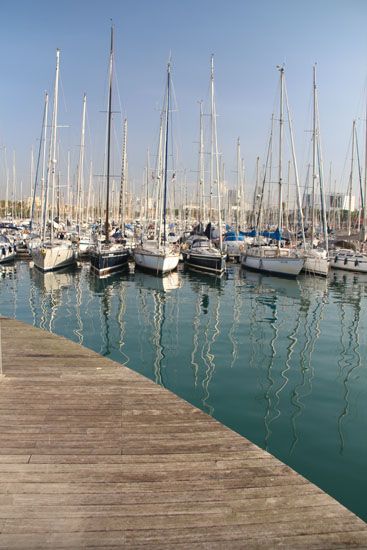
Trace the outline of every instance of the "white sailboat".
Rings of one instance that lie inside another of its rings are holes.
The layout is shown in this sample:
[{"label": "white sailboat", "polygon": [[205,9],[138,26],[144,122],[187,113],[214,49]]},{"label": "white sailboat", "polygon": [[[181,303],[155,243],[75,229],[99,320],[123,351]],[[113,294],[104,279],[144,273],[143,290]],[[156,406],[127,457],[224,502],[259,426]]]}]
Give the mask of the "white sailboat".
[{"label": "white sailboat", "polygon": [[[319,132],[318,115],[317,90],[316,85],[316,68],[314,65],[313,70],[313,106],[312,157],[312,190],[311,213],[311,233],[310,244],[304,248],[304,262],[303,271],[308,274],[323,276],[327,276],[329,271],[330,263],[328,255],[328,245],[327,224],[325,214],[325,203],[323,186],[322,171],[321,167],[322,163]],[[325,248],[318,247],[313,249],[315,234],[315,202],[316,182],[318,179],[320,187],[321,207],[323,215],[323,223]]]},{"label": "white sailboat", "polygon": [[[360,273],[367,273],[367,253],[344,248],[336,250],[331,258],[331,267],[338,270],[355,272]],[[363,200],[363,225],[361,233],[361,240],[363,244],[365,241],[367,222],[366,197],[367,187],[367,118],[366,121],[366,131],[365,174]],[[348,233],[349,238],[351,235],[351,201],[353,177],[354,151],[355,143],[355,121],[353,121],[351,167],[349,181],[349,202]],[[366,245],[362,244],[362,249]]]},{"label": "white sailboat", "polygon": [[[49,153],[47,175],[47,179],[44,192],[43,209],[43,224],[42,239],[39,245],[31,249],[32,260],[37,268],[45,272],[52,271],[76,264],[76,251],[73,245],[70,241],[55,238],[54,233],[55,228],[54,213],[56,178],[57,150],[57,127],[58,105],[59,70],[60,64],[60,52],[57,48],[56,55],[56,71],[54,93],[54,99]],[[51,213],[50,236],[46,237],[47,214],[48,208],[48,192],[51,185]]]},{"label": "white sailboat", "polygon": [[338,249],[335,253],[331,260],[331,267],[334,269],[362,273],[367,273],[367,256],[366,254],[349,249]]},{"label": "white sailboat", "polygon": [[241,221],[241,217],[243,214],[244,207],[243,188],[242,165],[240,147],[240,140],[238,137],[237,144],[237,181],[235,213],[235,230],[227,231],[223,241],[227,257],[234,260],[239,261],[241,254],[244,250],[245,246],[245,237],[240,232],[241,227],[243,228]]},{"label": "white sailboat", "polygon": [[164,129],[161,123],[161,133],[163,129],[164,144],[162,162],[158,164],[159,180],[159,185],[163,184],[163,188],[160,188],[158,195],[158,205],[159,209],[157,239],[152,241],[143,241],[133,249],[133,253],[136,267],[147,271],[156,275],[164,275],[176,269],[179,261],[180,254],[177,247],[168,242],[167,231],[167,184],[168,162],[168,150],[170,111],[171,87],[171,70],[170,63],[168,63],[167,70],[167,84],[165,97],[164,114]]},{"label": "white sailboat", "polygon": [[282,194],[282,155],[283,133],[283,105],[284,83],[284,67],[279,67],[280,75],[280,102],[279,125],[279,156],[278,179],[278,230],[279,236],[277,245],[253,246],[247,248],[241,256],[241,265],[246,268],[252,269],[257,271],[292,277],[297,276],[301,271],[304,264],[304,259],[295,249],[285,248],[281,247],[280,232],[282,225],[282,207],[283,203]]}]

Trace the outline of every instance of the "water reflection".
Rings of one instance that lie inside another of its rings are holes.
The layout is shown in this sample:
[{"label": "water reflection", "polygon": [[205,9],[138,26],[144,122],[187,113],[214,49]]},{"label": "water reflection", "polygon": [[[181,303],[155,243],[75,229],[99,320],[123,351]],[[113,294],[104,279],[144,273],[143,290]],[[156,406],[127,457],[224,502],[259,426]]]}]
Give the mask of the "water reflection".
[{"label": "water reflection", "polygon": [[75,272],[68,270],[63,270],[44,273],[33,267],[30,271],[30,284],[29,302],[32,313],[34,325],[51,332],[55,331],[55,324],[58,314],[58,309],[67,307],[69,302],[66,290],[75,284],[74,275]]},{"label": "water reflection", "polygon": [[[153,377],[156,383],[166,387],[167,383],[164,375],[169,361],[166,362],[167,355],[171,355],[173,350],[179,350],[178,325],[178,299],[176,291],[181,287],[182,281],[178,272],[172,272],[163,277],[157,277],[136,270],[133,280],[137,290],[140,332],[141,332],[140,347],[141,354],[144,364],[149,364],[149,357],[152,357]],[[151,349],[147,351],[147,342],[151,343]]]},{"label": "water reflection", "polygon": [[302,296],[300,312],[297,318],[297,327],[303,326],[303,342],[299,351],[299,368],[300,376],[299,382],[295,384],[294,388],[291,393],[291,400],[294,410],[291,419],[293,439],[290,446],[289,454],[293,453],[299,440],[297,424],[306,408],[306,400],[312,393],[312,381],[315,375],[312,358],[315,350],[316,344],[321,334],[320,324],[323,318],[323,312],[326,304],[327,292],[327,281],[321,278],[305,277],[302,287]]},{"label": "water reflection", "polygon": [[[350,413],[351,403],[355,404],[357,396],[358,386],[354,383],[358,378],[358,372],[362,365],[360,337],[361,301],[367,290],[367,275],[340,274],[335,274],[332,281],[331,286],[337,299],[338,311],[340,318],[340,351],[338,355],[338,379],[342,384],[342,399],[343,403],[342,410],[338,418],[338,430],[340,441],[339,453],[343,454],[345,448],[346,440],[344,433],[344,426]],[[355,394],[352,393],[354,389]]]},{"label": "water reflection", "polygon": [[182,282],[179,273],[175,271],[169,273],[163,277],[157,277],[141,271],[135,271],[133,278],[134,282],[138,288],[143,288],[158,291],[164,292],[168,292],[172,290],[176,290],[182,286]]},{"label": "water reflection", "polygon": [[97,277],[92,273],[88,273],[88,277],[89,287],[92,292],[97,303],[98,311],[97,313],[99,321],[98,325],[98,334],[100,338],[100,347],[98,351],[104,356],[110,357],[115,350],[119,350],[119,359],[122,357],[126,363],[130,360],[123,350],[125,343],[125,300],[126,284],[129,279],[130,275],[126,273],[116,273],[104,278]]}]

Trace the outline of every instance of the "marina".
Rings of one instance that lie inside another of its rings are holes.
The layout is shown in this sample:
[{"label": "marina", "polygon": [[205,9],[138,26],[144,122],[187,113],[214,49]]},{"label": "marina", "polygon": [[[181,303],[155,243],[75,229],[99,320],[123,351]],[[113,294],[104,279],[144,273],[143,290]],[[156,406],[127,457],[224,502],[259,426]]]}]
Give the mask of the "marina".
[{"label": "marina", "polygon": [[0,106],[0,494],[0,548],[8,548],[244,548],[367,548],[367,440],[367,172],[367,122],[366,35],[367,5],[362,0],[310,2],[213,0],[202,3],[153,1],[89,3],[65,0],[61,9],[37,1],[25,11],[16,0],[3,7],[0,66],[3,82]]},{"label": "marina", "polygon": [[128,369],[74,343],[18,321],[0,318],[0,344],[2,352],[0,444],[0,546],[8,548],[142,547],[157,548],[187,547],[236,548],[338,548],[345,547],[364,548],[367,544],[367,525],[316,487],[261,449],[163,388]]},{"label": "marina", "polygon": [[130,269],[101,280],[90,272],[88,262],[75,271],[44,273],[30,267],[28,262],[21,261],[2,269],[0,291],[0,314],[65,337],[132,369],[168,389],[278,458],[366,521],[364,464],[367,459],[367,447],[361,434],[365,432],[365,396],[367,391],[366,350],[367,278],[362,274],[343,273],[335,269],[327,278],[301,276],[294,280],[269,276],[245,270],[236,264],[228,264],[226,276],[220,278],[185,269],[181,263],[179,269],[163,278]]}]

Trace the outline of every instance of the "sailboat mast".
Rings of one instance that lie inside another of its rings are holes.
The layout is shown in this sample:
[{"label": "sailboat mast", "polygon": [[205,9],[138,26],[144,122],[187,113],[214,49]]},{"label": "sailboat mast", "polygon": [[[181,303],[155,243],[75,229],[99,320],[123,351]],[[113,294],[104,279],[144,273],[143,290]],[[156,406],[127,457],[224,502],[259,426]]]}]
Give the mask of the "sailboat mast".
[{"label": "sailboat mast", "polygon": [[163,201],[163,237],[164,247],[166,244],[167,239],[166,230],[166,224],[167,202],[167,182],[168,160],[168,152],[169,130],[169,121],[170,99],[170,72],[171,68],[169,61],[167,68],[167,100],[166,104],[165,137],[164,165],[164,178]]},{"label": "sailboat mast", "polygon": [[80,234],[80,224],[83,220],[82,211],[82,200],[84,180],[84,160],[85,138],[85,130],[86,108],[86,94],[84,94],[83,99],[82,115],[81,138],[80,142],[79,163],[78,170],[77,193],[77,204],[76,221],[78,228],[78,234]]},{"label": "sailboat mast", "polygon": [[240,139],[238,136],[237,143],[237,176],[236,209],[236,231],[237,237],[239,232],[240,226],[241,204],[242,200],[241,177],[241,158],[240,143]]},{"label": "sailboat mast", "polygon": [[302,202],[300,192],[300,187],[298,170],[298,166],[296,157],[293,130],[292,119],[290,111],[287,90],[285,85],[285,95],[287,115],[289,123],[289,132],[291,147],[295,180],[296,186],[297,203],[298,209],[298,214],[299,224],[301,229],[303,246],[305,247],[306,243],[305,238],[304,223],[304,219],[302,209]]},{"label": "sailboat mast", "polygon": [[[280,75],[280,102],[279,125],[279,157],[278,180],[279,189],[278,202],[279,211],[278,214],[278,229],[281,233],[282,223],[282,156],[283,134],[283,104],[284,82],[284,67],[279,67]],[[278,248],[280,248],[280,238],[278,241]]]},{"label": "sailboat mast", "polygon": [[316,171],[316,145],[317,141],[316,130],[316,68],[314,64],[313,69],[313,119],[312,142],[312,184],[311,207],[311,248],[313,245],[315,234],[315,196],[316,180],[317,176]]},{"label": "sailboat mast", "polygon": [[348,235],[350,238],[351,234],[351,216],[352,198],[353,176],[354,164],[354,160],[355,138],[355,126],[356,122],[357,121],[353,120],[352,131],[352,144],[351,163],[350,176],[349,185],[349,189],[348,212]]},{"label": "sailboat mast", "polygon": [[[217,136],[216,111],[214,95],[214,57],[212,54],[211,63],[211,91],[212,109],[211,113],[212,125],[212,154],[214,151],[216,162],[216,169],[217,191],[218,218],[219,244],[219,249],[222,253],[222,232],[221,209],[221,177],[219,163],[218,141]],[[213,152],[213,146],[215,149]],[[212,184],[214,183],[212,179]]]},{"label": "sailboat mast", "polygon": [[[48,211],[48,199],[49,193],[50,173],[52,173],[52,204],[54,199],[56,160],[56,144],[57,116],[58,94],[59,64],[60,51],[57,48],[56,53],[56,71],[54,93],[54,99],[51,129],[51,138],[48,157],[47,174],[45,178],[46,154],[46,137],[47,123],[48,101],[48,97],[47,93],[45,99],[46,109],[44,143],[44,151],[42,176],[43,204],[43,216],[42,239],[44,243],[46,236],[46,227]],[[53,239],[53,207],[52,205],[51,218],[51,243]]]},{"label": "sailboat mast", "polygon": [[[36,170],[34,182],[32,203],[30,217],[30,230],[32,230],[33,226],[35,212],[36,200],[37,184],[41,155],[42,147],[44,147],[44,141],[46,129],[47,117],[48,99],[48,95],[46,92],[45,97],[43,115],[42,122],[41,135],[39,145],[39,149],[37,159]],[[43,182],[42,180],[41,202],[43,198],[42,192],[43,190]]]},{"label": "sailboat mast", "polygon": [[203,108],[202,101],[199,101],[200,109],[199,132],[199,216],[198,220],[200,225],[205,223],[205,200],[204,193],[205,195],[204,184],[205,173],[204,158],[204,143],[203,120]]},{"label": "sailboat mast", "polygon": [[367,102],[366,100],[365,129],[365,147],[364,170],[364,180],[363,201],[363,221],[362,242],[366,241],[367,235]]},{"label": "sailboat mast", "polygon": [[127,118],[125,118],[123,125],[123,136],[121,174],[120,186],[119,207],[119,216],[122,235],[124,237],[125,227],[125,195],[126,191],[127,171]]},{"label": "sailboat mast", "polygon": [[210,82],[211,104],[211,110],[210,114],[211,120],[211,140],[210,163],[210,179],[209,202],[209,221],[212,222],[212,199],[213,191],[214,169],[214,123],[215,119],[214,114],[214,56],[212,53],[211,58],[211,69]]},{"label": "sailboat mast", "polygon": [[53,240],[53,235],[54,229],[53,225],[54,219],[54,206],[55,198],[56,176],[56,167],[57,161],[56,157],[57,147],[57,125],[58,103],[58,96],[59,74],[60,55],[60,51],[61,50],[57,49],[56,54],[56,74],[55,78],[54,101],[53,109],[52,128],[52,132],[51,151],[49,171],[51,169],[52,177],[51,185],[52,193],[51,216],[51,244]]},{"label": "sailboat mast", "polygon": [[106,184],[106,206],[105,229],[105,234],[106,236],[105,241],[107,245],[109,242],[109,202],[110,180],[110,151],[111,131],[112,109],[112,89],[113,67],[113,27],[111,27],[110,55],[109,70],[109,94],[108,99],[107,140],[107,161]]}]

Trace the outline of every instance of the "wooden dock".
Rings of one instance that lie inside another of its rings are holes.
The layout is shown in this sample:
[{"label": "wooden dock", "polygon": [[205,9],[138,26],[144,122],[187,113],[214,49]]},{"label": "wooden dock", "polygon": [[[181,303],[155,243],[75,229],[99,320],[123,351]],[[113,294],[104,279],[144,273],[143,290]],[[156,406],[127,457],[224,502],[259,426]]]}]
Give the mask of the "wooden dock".
[{"label": "wooden dock", "polygon": [[367,525],[328,495],[263,450],[166,390],[128,369],[74,343],[17,321],[0,317],[0,548],[53,548],[146,548],[268,549],[279,548],[296,549],[367,548]]}]

